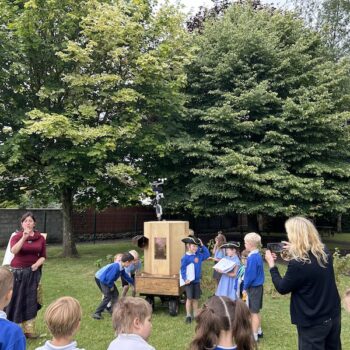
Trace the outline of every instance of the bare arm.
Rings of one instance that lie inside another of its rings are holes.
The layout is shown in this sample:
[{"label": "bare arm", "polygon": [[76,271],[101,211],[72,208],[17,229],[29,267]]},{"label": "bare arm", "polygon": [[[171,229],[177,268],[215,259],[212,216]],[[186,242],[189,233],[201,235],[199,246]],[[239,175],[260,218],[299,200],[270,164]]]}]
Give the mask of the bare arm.
[{"label": "bare arm", "polygon": [[234,271],[232,271],[226,274],[231,277],[236,277],[238,269],[238,265],[236,265],[233,270]]},{"label": "bare arm", "polygon": [[29,232],[23,232],[23,236],[22,237],[11,249],[11,253],[15,255],[16,254],[22,249],[24,243],[27,239],[29,236]]},{"label": "bare arm", "polygon": [[45,260],[45,258],[44,257],[40,257],[36,262],[37,263],[35,263],[31,266],[32,270],[32,271],[36,271],[40,266],[42,266]]}]

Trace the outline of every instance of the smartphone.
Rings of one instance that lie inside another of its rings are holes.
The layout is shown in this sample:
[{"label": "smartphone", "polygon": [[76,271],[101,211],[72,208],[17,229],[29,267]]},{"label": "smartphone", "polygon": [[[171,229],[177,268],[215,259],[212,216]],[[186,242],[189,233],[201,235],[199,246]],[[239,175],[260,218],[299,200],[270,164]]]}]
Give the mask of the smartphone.
[{"label": "smartphone", "polygon": [[284,249],[284,243],[279,242],[277,243],[268,243],[267,245],[267,249],[271,251],[272,252],[277,253],[281,253]]}]

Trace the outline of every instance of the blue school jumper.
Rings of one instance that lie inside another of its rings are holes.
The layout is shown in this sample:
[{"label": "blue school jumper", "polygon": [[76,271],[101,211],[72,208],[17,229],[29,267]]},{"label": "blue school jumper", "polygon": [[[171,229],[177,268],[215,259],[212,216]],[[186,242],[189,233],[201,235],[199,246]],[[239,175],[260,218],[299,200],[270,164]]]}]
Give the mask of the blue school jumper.
[{"label": "blue school jumper", "polygon": [[247,265],[245,270],[244,279],[244,290],[246,290],[251,287],[257,287],[263,285],[265,277],[264,276],[264,270],[263,261],[258,249],[255,250],[249,253],[247,260]]},{"label": "blue school jumper", "polygon": [[15,323],[8,320],[5,312],[0,310],[0,350],[26,350],[26,340],[23,332],[21,328]]},{"label": "blue school jumper", "polygon": [[184,281],[186,281],[187,280],[186,271],[187,266],[192,263],[194,264],[195,275],[195,279],[190,283],[196,284],[194,283],[200,283],[202,262],[210,257],[210,253],[208,249],[204,246],[198,248],[197,252],[194,254],[189,254],[187,253],[182,257],[181,262],[181,275]]}]

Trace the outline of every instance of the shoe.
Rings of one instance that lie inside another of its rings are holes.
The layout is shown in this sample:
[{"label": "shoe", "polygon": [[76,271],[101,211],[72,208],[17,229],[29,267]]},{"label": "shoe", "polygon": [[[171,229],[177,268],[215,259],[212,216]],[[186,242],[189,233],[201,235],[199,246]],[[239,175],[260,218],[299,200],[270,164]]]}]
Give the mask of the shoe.
[{"label": "shoe", "polygon": [[187,324],[190,324],[192,321],[192,317],[191,316],[187,316],[185,320],[186,325]]},{"label": "shoe", "polygon": [[258,333],[258,338],[263,338],[263,332],[259,333],[261,334]]},{"label": "shoe", "polygon": [[106,308],[106,310],[111,316],[113,312],[112,309],[112,308]]},{"label": "shoe", "polygon": [[24,333],[25,337],[28,339],[35,339],[39,338],[39,335],[38,335],[34,333]]},{"label": "shoe", "polygon": [[92,318],[99,320],[103,319],[102,315],[97,313],[94,313],[92,316]]}]

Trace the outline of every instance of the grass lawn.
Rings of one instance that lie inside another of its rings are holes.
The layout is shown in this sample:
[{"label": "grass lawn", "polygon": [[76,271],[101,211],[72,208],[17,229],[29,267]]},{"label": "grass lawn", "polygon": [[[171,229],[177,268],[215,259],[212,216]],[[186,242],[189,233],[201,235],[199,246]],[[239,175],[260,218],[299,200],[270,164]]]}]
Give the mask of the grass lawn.
[{"label": "grass lawn", "polygon": [[329,242],[333,242],[348,243],[350,246],[350,233],[337,233],[333,236],[329,237],[323,237],[322,239],[325,243]]},{"label": "grass lawn", "polygon": [[[332,242],[336,243],[337,242],[344,243],[350,245],[350,233],[335,233],[334,236],[321,236],[322,241],[327,244],[327,242]],[[265,236],[266,238],[270,237],[280,237],[282,241],[284,238],[286,241],[287,237],[285,232],[273,232],[271,233],[264,233],[262,234],[263,240]]]},{"label": "grass lawn", "polygon": [[[77,259],[64,259],[60,258],[61,246],[48,246],[48,259],[44,268],[42,281],[44,296],[44,308],[39,312],[37,320],[37,330],[41,335],[40,339],[28,342],[27,350],[33,350],[51,337],[43,321],[43,313],[48,304],[58,297],[65,295],[73,296],[79,300],[83,309],[83,317],[80,330],[76,337],[79,347],[88,350],[106,350],[109,344],[114,337],[114,332],[111,325],[111,315],[104,313],[104,319],[100,321],[92,319],[91,315],[100,301],[101,296],[94,281],[94,274],[97,269],[95,262],[99,259],[104,259],[103,264],[107,263],[106,259],[107,255],[134,249],[128,241],[115,241],[115,242],[92,244],[79,244],[78,249],[81,257]],[[297,348],[297,340],[295,328],[290,322],[289,309],[289,296],[278,295],[273,289],[269,273],[266,273],[266,279],[264,300],[263,319],[264,338],[259,344],[259,350],[289,350]],[[186,349],[194,334],[195,324],[188,325],[184,323],[185,312],[182,304],[179,315],[175,317],[169,316],[167,305],[161,305],[160,300],[156,300],[156,307],[153,317],[153,331],[149,341],[157,350],[174,349],[182,350]],[[213,283],[211,279],[212,265],[209,261],[203,264],[204,269],[202,286],[203,292],[201,302],[205,301],[214,291]],[[342,317],[342,335],[343,349],[350,349],[350,315],[344,311]],[[344,276],[341,281],[340,292],[343,293],[346,287],[350,287],[350,278]],[[117,286],[120,292],[120,281]],[[280,270],[284,270],[285,266],[281,266]]]}]

